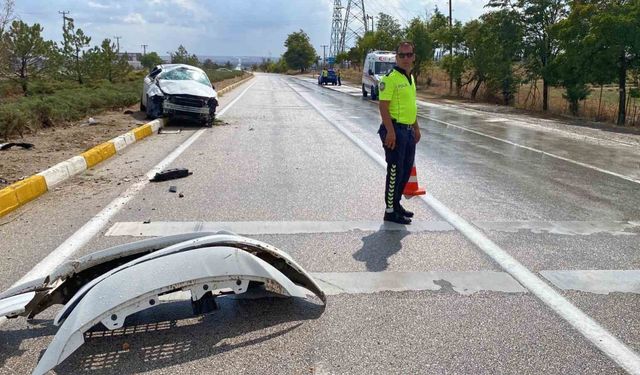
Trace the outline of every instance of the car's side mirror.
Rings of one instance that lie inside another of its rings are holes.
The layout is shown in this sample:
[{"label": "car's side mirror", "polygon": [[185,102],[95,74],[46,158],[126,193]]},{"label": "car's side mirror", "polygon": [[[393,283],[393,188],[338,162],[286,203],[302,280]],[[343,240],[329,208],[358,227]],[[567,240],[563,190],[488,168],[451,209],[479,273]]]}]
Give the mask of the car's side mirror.
[{"label": "car's side mirror", "polygon": [[374,75],[373,70],[369,69],[368,72],[369,75]]}]

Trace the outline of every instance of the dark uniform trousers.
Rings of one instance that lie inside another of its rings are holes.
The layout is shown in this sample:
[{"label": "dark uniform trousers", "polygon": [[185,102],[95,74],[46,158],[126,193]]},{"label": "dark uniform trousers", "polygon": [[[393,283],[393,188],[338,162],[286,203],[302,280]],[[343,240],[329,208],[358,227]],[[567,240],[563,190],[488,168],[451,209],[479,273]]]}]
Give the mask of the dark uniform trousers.
[{"label": "dark uniform trousers", "polygon": [[385,203],[386,211],[396,210],[399,205],[402,194],[407,183],[414,163],[416,146],[414,132],[412,125],[401,124],[394,121],[394,126],[396,137],[396,144],[393,150],[387,148],[384,144],[387,132],[386,127],[382,123],[378,132],[383,143],[387,165],[387,170],[385,192]]}]

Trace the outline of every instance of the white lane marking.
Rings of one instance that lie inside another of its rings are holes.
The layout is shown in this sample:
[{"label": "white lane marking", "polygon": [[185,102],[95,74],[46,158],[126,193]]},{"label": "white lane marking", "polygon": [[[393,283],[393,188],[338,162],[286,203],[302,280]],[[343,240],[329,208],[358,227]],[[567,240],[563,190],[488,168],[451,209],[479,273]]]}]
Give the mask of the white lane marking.
[{"label": "white lane marking", "polygon": [[[109,220],[126,204],[149,183],[149,179],[153,177],[156,173],[166,168],[203,134],[208,129],[200,129],[149,171],[141,180],[135,183],[85,224],[48,255],[30,271],[15,284],[16,285],[48,275],[53,269],[91,240],[99,231],[107,225]],[[219,112],[220,117],[243,96],[256,82],[249,86],[230,103]]]},{"label": "white lane marking", "polygon": [[640,294],[640,270],[544,270],[539,272],[543,276],[557,287],[563,290],[574,290],[599,294],[606,294],[614,292]]},{"label": "white lane marking", "polygon": [[[547,284],[503,250],[480,231],[441,203],[434,197],[428,193],[420,197],[443,218],[462,233],[469,240],[490,257],[527,289],[570,324],[594,345],[629,373],[640,375],[640,357],[632,350]],[[314,101],[296,90],[287,82],[290,88],[311,105],[317,112],[361,149],[383,168],[387,168],[384,159],[349,131],[337,122],[329,118],[326,111],[322,111]]]},{"label": "white lane marking", "polygon": [[199,232],[215,232],[223,230],[245,235],[290,234],[335,233],[342,233],[352,231],[396,231],[429,232],[451,231],[455,229],[443,221],[431,221],[416,222],[409,227],[393,223],[377,221],[255,221],[251,222],[152,222],[147,224],[140,222],[117,222],[107,232],[104,236],[132,236],[136,237],[161,236],[176,234]]},{"label": "white lane marking", "polygon": [[[189,222],[172,222],[160,221],[148,223],[136,222],[117,222],[106,232],[105,236],[122,236],[145,237],[160,236],[199,232],[214,232],[224,230],[246,235],[283,234],[341,233],[353,231],[405,231],[413,233],[451,231],[455,229],[446,221],[413,221],[412,225],[408,226],[373,220],[371,221],[278,221],[212,222],[199,221]],[[477,221],[472,223],[485,230],[512,233],[517,233],[524,230],[536,234],[547,233],[559,235],[590,235],[600,233],[615,235],[640,235],[638,230],[640,223],[616,221],[611,222],[603,221],[553,221],[549,222],[533,221],[509,222],[485,222]]]},{"label": "white lane marking", "polygon": [[[535,148],[497,137],[475,130],[459,125],[454,124],[444,121],[422,114],[418,114],[418,116],[456,128],[478,135],[482,136],[501,142],[505,143],[554,158],[571,163],[603,173],[629,181],[640,184],[640,180],[595,166],[591,164],[585,163]],[[513,121],[506,119],[500,118],[499,120]],[[623,142],[618,142],[627,145],[631,145]],[[339,90],[333,90],[339,92]],[[593,137],[591,138],[598,139]]]},{"label": "white lane marking", "polygon": [[640,180],[630,177],[589,164],[578,161],[555,154],[535,148],[497,137],[459,125],[454,124],[431,117],[420,113],[418,116],[456,128],[478,135],[482,136],[501,142],[521,148],[547,156],[571,163],[603,173],[629,181],[640,184]]},{"label": "white lane marking", "polygon": [[[452,290],[464,296],[469,296],[482,291],[525,294],[529,292],[505,272],[487,271],[433,271],[431,272],[318,272],[310,273],[326,295],[353,294],[368,294],[389,291],[393,292],[416,291],[448,291]],[[159,297],[161,301],[166,302],[191,299],[191,293],[187,291],[179,291]]]},{"label": "white lane marking", "polygon": [[466,296],[482,291],[489,291],[509,293],[528,293],[516,280],[505,272],[485,271],[468,271],[464,272],[452,271],[435,271],[433,272],[346,272],[312,273],[311,274],[327,295],[373,293],[387,291],[396,291],[394,292],[427,290],[436,291],[450,287],[458,293]]}]

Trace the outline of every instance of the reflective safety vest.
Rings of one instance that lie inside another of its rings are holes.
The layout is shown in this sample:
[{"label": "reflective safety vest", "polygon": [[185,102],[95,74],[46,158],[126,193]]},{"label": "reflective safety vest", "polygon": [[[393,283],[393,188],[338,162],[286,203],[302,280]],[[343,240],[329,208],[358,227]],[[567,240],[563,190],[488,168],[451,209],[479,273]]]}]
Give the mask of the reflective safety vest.
[{"label": "reflective safety vest", "polygon": [[322,76],[325,77],[329,76],[328,75],[328,71],[327,70],[323,70],[322,72]]},{"label": "reflective safety vest", "polygon": [[411,74],[410,79],[396,67],[382,78],[379,85],[379,101],[389,101],[389,111],[392,118],[397,122],[408,125],[412,125],[416,122],[417,116],[416,87],[414,78]]}]

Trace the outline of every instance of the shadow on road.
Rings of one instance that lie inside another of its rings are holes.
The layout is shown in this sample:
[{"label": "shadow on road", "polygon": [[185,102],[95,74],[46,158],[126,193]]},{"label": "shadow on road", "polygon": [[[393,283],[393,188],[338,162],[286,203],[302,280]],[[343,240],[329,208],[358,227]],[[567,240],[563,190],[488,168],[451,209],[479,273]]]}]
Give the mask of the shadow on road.
[{"label": "shadow on road", "polygon": [[402,249],[402,239],[407,236],[410,232],[405,229],[399,231],[395,230],[387,230],[383,225],[380,230],[362,238],[362,248],[353,254],[354,259],[366,263],[367,271],[377,272],[386,270],[389,265],[388,259]]},{"label": "shadow on road", "polygon": [[[21,356],[28,350],[23,347],[23,342],[31,339],[54,335],[57,330],[57,327],[53,325],[53,320],[47,320],[33,319],[25,329],[3,331],[0,336],[0,369],[3,369],[8,359]],[[20,320],[25,318],[16,318]]]},{"label": "shadow on road", "polygon": [[[286,335],[303,325],[305,321],[319,318],[325,307],[306,300],[294,298],[289,299],[273,298],[250,300],[235,300],[219,298],[219,309],[207,315],[195,317],[191,316],[191,306],[189,302],[178,302],[161,305],[128,318],[126,325],[123,329],[111,331],[100,329],[85,333],[85,344],[56,368],[56,374],[76,374],[80,373],[107,374],[139,373],[176,365],[214,356],[238,349],[254,346]],[[152,320],[159,323],[145,323]]]}]

